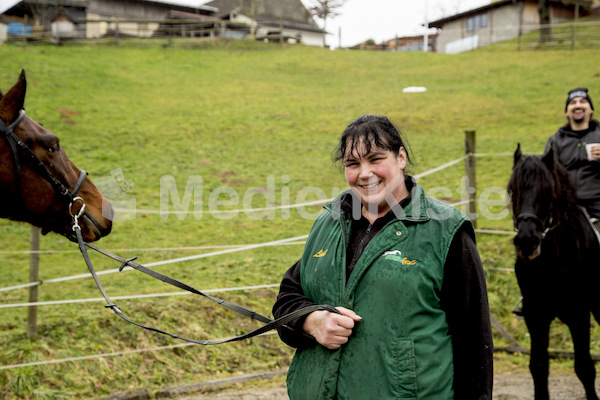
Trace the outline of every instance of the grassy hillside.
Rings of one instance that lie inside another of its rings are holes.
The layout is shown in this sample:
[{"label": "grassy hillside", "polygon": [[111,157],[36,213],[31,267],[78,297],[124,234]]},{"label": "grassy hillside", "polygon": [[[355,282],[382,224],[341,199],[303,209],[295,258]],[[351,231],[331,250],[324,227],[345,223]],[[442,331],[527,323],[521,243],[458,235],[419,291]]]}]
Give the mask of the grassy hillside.
[{"label": "grassy hillside", "polygon": [[[58,135],[71,160],[90,173],[92,180],[110,176],[118,168],[135,185],[128,195],[137,210],[136,218],[114,224],[113,233],[99,242],[101,247],[145,263],[214,251],[200,247],[259,243],[307,234],[320,207],[232,214],[206,214],[161,217],[158,213],[168,180],[173,180],[182,199],[190,176],[202,185],[194,194],[206,212],[216,189],[225,191],[218,209],[237,209],[301,203],[334,196],[346,186],[342,172],[330,162],[330,153],[346,125],[360,114],[387,114],[406,134],[416,157],[413,173],[421,173],[464,155],[464,130],[477,130],[477,153],[512,153],[519,141],[525,152],[541,152],[548,136],[564,123],[564,98],[571,87],[587,86],[592,96],[600,92],[600,59],[596,50],[524,52],[482,50],[458,55],[331,51],[319,49],[229,43],[219,46],[39,46],[0,45],[0,87],[6,92],[24,67],[28,76],[27,114]],[[0,369],[0,398],[63,399],[97,398],[115,391],[196,382],[224,376],[288,367],[292,351],[272,336],[241,343],[210,347],[184,347],[45,365]],[[154,348],[182,342],[128,325],[97,302],[38,307],[39,339],[33,342],[26,339],[27,308],[0,308],[0,366]],[[285,270],[301,256],[301,244],[262,248],[161,266],[156,268],[201,290],[277,283]],[[223,337],[252,329],[252,324],[198,297],[174,296],[115,302],[136,320],[200,339]],[[528,345],[524,322],[512,318],[510,311],[520,295],[513,274],[496,268],[513,268],[511,236],[481,234],[477,240],[487,272],[492,311],[524,345]],[[29,226],[4,220],[0,222],[0,288],[28,282]],[[40,280],[86,273],[86,269],[75,245],[52,233],[42,238],[42,249],[53,252],[41,255]],[[100,276],[111,297],[179,291],[134,271]],[[478,189],[505,188],[510,173],[511,157],[498,155],[478,158]],[[41,285],[39,301],[101,297],[89,278]],[[420,180],[425,189],[440,188],[449,201],[460,201],[461,163]],[[260,289],[216,294],[269,316],[276,289]],[[0,304],[28,302],[26,289],[0,292]],[[481,218],[479,228],[511,230],[511,219]],[[552,346],[568,349],[567,330],[557,325]],[[117,264],[93,254],[97,270],[118,268]],[[402,93],[407,86],[426,86],[426,93]],[[500,355],[501,367],[524,361]],[[600,352],[600,336],[594,332],[594,350]],[[507,344],[499,335],[496,343]],[[497,215],[503,207],[491,208]],[[169,210],[178,209],[170,200]]]}]

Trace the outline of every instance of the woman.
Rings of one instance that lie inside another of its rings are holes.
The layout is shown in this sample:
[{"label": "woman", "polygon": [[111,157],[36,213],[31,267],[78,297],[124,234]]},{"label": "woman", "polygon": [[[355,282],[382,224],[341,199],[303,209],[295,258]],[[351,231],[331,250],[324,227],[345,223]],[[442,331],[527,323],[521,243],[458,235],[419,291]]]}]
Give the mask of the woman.
[{"label": "woman", "polygon": [[492,340],[485,280],[472,225],[464,215],[450,206],[424,196],[424,190],[403,173],[410,159],[405,141],[398,130],[385,116],[364,115],[352,122],[343,133],[334,160],[342,162],[350,189],[334,200],[317,219],[308,238],[302,259],[290,268],[283,278],[273,314],[277,318],[304,307],[316,304],[330,304],[340,312],[316,311],[291,323],[279,332],[283,341],[297,349],[288,373],[288,392],[291,400],[350,399],[492,400]]}]

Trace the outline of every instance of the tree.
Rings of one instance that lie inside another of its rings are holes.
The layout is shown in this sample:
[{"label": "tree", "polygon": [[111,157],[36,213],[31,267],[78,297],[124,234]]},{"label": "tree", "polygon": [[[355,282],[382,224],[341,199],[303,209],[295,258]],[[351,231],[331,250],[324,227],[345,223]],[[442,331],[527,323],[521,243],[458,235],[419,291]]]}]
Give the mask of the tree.
[{"label": "tree", "polygon": [[50,21],[47,21],[50,11],[58,7],[57,2],[50,0],[32,0],[24,3],[30,11],[32,15],[34,25],[44,26]]},{"label": "tree", "polygon": [[538,0],[538,11],[541,28],[540,31],[540,44],[550,41],[552,38],[552,33],[550,25],[550,0]]},{"label": "tree", "polygon": [[[323,30],[326,31],[327,19],[340,15],[341,14],[337,11],[345,2],[345,0],[313,0],[314,6],[308,8],[308,12],[313,16],[323,20]],[[323,46],[326,47],[326,38],[324,34],[323,39]]]},{"label": "tree", "polygon": [[256,8],[257,10],[256,0],[238,0],[238,6],[236,10],[243,13],[251,20],[250,25],[250,37],[252,40],[256,39]]}]

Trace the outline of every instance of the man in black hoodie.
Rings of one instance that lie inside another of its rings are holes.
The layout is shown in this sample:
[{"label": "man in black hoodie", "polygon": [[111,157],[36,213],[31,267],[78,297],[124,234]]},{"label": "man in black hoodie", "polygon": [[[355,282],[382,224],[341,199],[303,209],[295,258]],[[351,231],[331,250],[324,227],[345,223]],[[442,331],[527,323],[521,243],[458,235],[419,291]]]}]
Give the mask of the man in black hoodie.
[{"label": "man in black hoodie", "polygon": [[566,168],[572,183],[576,189],[576,197],[579,204],[586,209],[598,229],[600,229],[600,129],[599,122],[592,118],[594,110],[593,104],[587,88],[576,88],[568,92],[565,107],[565,112],[568,122],[549,138],[545,149],[545,153],[553,146],[562,165]]}]

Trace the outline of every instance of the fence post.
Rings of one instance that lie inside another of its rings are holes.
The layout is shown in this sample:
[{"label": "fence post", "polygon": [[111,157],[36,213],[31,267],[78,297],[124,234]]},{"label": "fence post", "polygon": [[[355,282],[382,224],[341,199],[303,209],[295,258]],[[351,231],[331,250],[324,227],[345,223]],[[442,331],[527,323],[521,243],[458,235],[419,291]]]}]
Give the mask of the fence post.
[{"label": "fence post", "polygon": [[[30,232],[30,261],[29,282],[39,282],[39,277],[38,273],[39,269],[40,230],[41,229],[32,225]],[[28,319],[27,330],[28,338],[32,340],[37,340],[37,306],[28,306]],[[29,303],[35,303],[38,299],[38,286],[34,285],[29,288]]]},{"label": "fence post", "polygon": [[115,25],[115,31],[114,35],[115,45],[118,45],[119,43],[119,19],[116,17],[114,17]]},{"label": "fence post", "polygon": [[579,6],[578,2],[576,2],[575,7],[575,12],[574,21],[571,25],[571,50],[573,51],[575,47],[575,26],[574,24],[578,22],[579,14]]},{"label": "fence post", "polygon": [[476,131],[470,130],[465,132],[465,151],[466,155],[465,162],[465,173],[466,177],[465,184],[466,185],[465,190],[468,195],[467,211],[466,214],[472,221],[474,228],[477,228],[477,204],[476,200],[477,196],[476,186],[476,159],[475,155],[476,151]]}]

